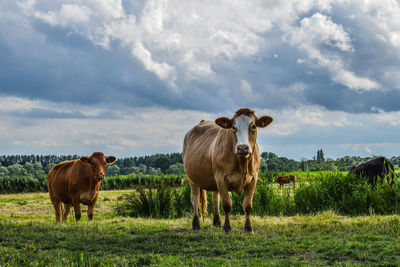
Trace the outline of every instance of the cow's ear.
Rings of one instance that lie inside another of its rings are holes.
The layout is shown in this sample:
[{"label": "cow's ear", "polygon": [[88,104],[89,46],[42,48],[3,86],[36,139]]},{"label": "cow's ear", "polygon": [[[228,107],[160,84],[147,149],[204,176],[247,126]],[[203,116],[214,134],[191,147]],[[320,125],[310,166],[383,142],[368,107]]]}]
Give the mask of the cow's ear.
[{"label": "cow's ear", "polygon": [[83,156],[83,158],[82,156],[79,160],[85,164],[91,164],[91,159],[88,157]]},{"label": "cow's ear", "polygon": [[116,161],[116,157],[112,156],[110,156],[106,158],[106,162],[107,164],[111,164],[115,162]]},{"label": "cow's ear", "polygon": [[269,125],[273,120],[273,118],[269,116],[263,116],[259,118],[258,118],[256,123],[257,127],[263,128]]},{"label": "cow's ear", "polygon": [[233,119],[230,119],[226,117],[220,117],[215,120],[215,123],[221,127],[227,129],[232,128],[233,124]]}]

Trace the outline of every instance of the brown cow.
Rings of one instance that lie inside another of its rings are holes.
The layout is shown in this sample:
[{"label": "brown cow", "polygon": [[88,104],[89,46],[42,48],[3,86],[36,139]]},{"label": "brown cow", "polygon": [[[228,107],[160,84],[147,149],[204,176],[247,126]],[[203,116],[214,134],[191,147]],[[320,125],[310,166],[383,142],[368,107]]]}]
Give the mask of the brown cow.
[{"label": "brown cow", "polygon": [[279,182],[280,188],[282,188],[285,183],[288,183],[293,182],[293,186],[296,187],[296,176],[292,174],[284,176],[278,176],[274,177],[274,179],[278,184]]},{"label": "brown cow", "polygon": [[[95,152],[89,157],[82,157],[76,160],[62,162],[54,166],[49,172],[47,179],[48,185],[48,189],[52,203],[54,207],[57,221],[67,220],[71,206],[73,206],[76,220],[80,219],[82,213],[80,207],[80,202],[89,207],[87,212],[89,220],[92,220],[94,211],[94,207],[98,198],[98,194],[102,181],[105,177],[106,165],[111,164],[116,160],[116,157],[110,156],[106,158],[102,152]],[[63,208],[63,202],[64,204],[64,211]]]},{"label": "brown cow", "polygon": [[183,158],[185,170],[191,187],[191,197],[194,210],[194,216],[192,224],[192,228],[196,230],[200,229],[200,223],[198,214],[199,198],[203,217],[206,213],[206,208],[207,204],[205,190],[209,191],[213,191],[212,198],[214,213],[214,226],[221,226],[219,214],[219,200],[221,196],[225,213],[224,231],[227,233],[231,232],[230,214],[232,207],[232,202],[228,192],[233,191],[239,193],[244,190],[243,208],[246,216],[245,231],[252,232],[252,228],[250,216],[252,205],[252,200],[258,177],[257,176],[260,165],[260,158],[258,146],[256,142],[257,134],[257,127],[265,127],[273,121],[272,117],[266,116],[258,118],[252,110],[245,108],[237,111],[232,119],[222,117],[215,120],[215,122],[203,121],[192,128],[186,135],[184,139],[183,150]]}]

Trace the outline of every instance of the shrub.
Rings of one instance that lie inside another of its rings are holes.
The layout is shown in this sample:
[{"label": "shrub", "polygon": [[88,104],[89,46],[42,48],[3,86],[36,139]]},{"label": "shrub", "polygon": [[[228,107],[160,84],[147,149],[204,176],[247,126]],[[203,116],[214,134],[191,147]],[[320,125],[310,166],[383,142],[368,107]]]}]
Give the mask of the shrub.
[{"label": "shrub", "polygon": [[45,192],[47,191],[47,179],[45,175],[38,177],[38,179],[34,178],[28,175],[26,176],[8,176],[0,177],[0,193],[4,194],[11,193],[17,193],[36,192],[40,191]]}]

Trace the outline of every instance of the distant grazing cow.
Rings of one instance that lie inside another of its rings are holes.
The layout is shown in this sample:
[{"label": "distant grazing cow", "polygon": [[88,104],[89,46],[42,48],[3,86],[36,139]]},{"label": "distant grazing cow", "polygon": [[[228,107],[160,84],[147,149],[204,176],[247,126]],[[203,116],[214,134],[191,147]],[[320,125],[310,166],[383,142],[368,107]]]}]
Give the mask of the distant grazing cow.
[{"label": "distant grazing cow", "polygon": [[232,207],[232,202],[228,192],[233,191],[239,193],[244,190],[243,208],[246,216],[245,231],[252,232],[252,228],[250,216],[253,196],[257,181],[257,175],[260,165],[260,158],[258,146],[256,142],[258,127],[264,128],[274,120],[268,116],[257,117],[252,110],[246,108],[238,110],[232,119],[224,117],[218,118],[214,122],[208,121],[202,121],[191,129],[186,135],[184,139],[183,150],[183,158],[185,170],[191,187],[191,197],[194,210],[194,215],[192,226],[194,230],[200,229],[200,223],[198,214],[199,202],[200,201],[202,217],[206,215],[207,205],[206,194],[205,190],[209,191],[213,191],[212,198],[214,213],[214,226],[221,226],[219,214],[219,202],[221,196],[225,213],[224,231],[227,233],[231,232],[230,215]]},{"label": "distant grazing cow", "polygon": [[292,174],[285,176],[278,176],[274,177],[274,179],[280,186],[281,189],[285,183],[288,183],[293,182],[293,186],[296,187],[296,176]]},{"label": "distant grazing cow", "polygon": [[82,157],[76,160],[62,162],[54,166],[49,172],[47,179],[48,185],[48,189],[52,203],[54,207],[57,221],[67,220],[71,206],[73,206],[76,220],[80,219],[82,213],[80,207],[80,202],[89,207],[87,212],[89,220],[92,220],[94,211],[94,207],[98,198],[98,194],[102,181],[105,177],[106,165],[111,164],[116,160],[116,157],[110,156],[106,158],[102,152],[95,152],[89,157]]},{"label": "distant grazing cow", "polygon": [[373,187],[376,185],[378,177],[380,177],[379,183],[384,183],[385,177],[388,184],[391,185],[393,184],[394,174],[394,168],[392,163],[383,157],[379,157],[362,164],[353,166],[349,173],[359,176],[360,175],[368,177],[369,182]]}]

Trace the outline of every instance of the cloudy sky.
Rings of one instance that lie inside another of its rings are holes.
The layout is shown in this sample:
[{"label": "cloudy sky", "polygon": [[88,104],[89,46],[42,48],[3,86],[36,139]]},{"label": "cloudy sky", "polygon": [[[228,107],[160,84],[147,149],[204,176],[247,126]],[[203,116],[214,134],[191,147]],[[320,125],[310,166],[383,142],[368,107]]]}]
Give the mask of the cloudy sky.
[{"label": "cloudy sky", "polygon": [[0,6],[0,154],[90,154],[94,151],[102,151],[119,157],[181,151],[183,135],[202,119],[213,120],[220,116],[231,117],[238,108],[249,107],[255,110],[257,115],[271,115],[275,121],[265,129],[260,129],[258,141],[262,151],[270,151],[293,159],[312,158],[321,147],[326,157],[335,158],[347,155],[382,155],[390,157],[400,155],[400,2],[396,0],[331,0],[272,0],[268,1],[216,0],[189,1],[175,0],[139,0],[135,1],[115,0],[2,0]]}]

